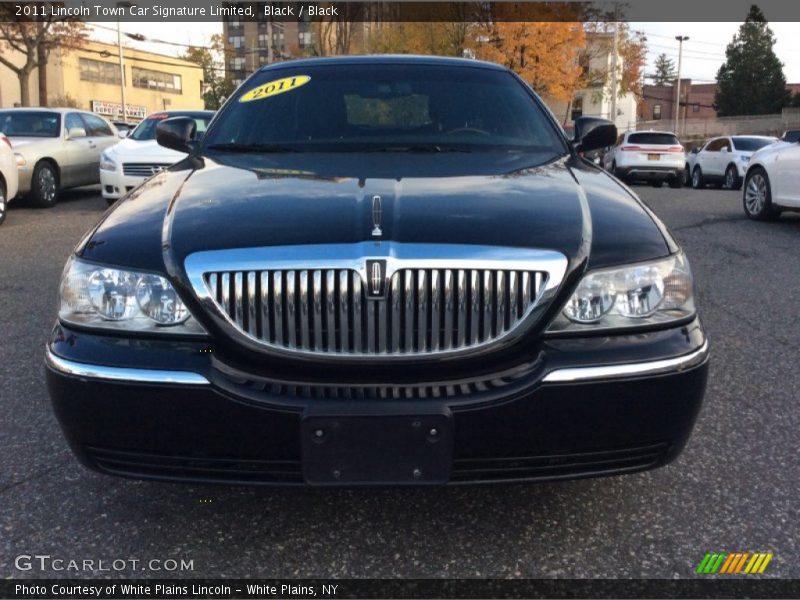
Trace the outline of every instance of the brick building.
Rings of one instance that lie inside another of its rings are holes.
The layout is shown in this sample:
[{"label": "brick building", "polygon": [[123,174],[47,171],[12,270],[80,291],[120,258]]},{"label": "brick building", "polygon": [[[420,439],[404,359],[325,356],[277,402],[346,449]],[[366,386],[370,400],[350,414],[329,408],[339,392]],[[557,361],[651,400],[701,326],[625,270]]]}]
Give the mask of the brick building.
[{"label": "brick building", "polygon": [[[692,79],[682,79],[680,87],[681,98],[680,111],[680,121],[699,119],[712,119],[718,117],[713,107],[714,99],[717,87],[717,83],[692,83]],[[675,108],[676,90],[674,86],[663,86],[645,85],[643,91],[643,100],[639,106],[639,118],[643,121],[647,121],[674,120]],[[787,88],[794,94],[800,92],[800,83],[787,84]]]}]

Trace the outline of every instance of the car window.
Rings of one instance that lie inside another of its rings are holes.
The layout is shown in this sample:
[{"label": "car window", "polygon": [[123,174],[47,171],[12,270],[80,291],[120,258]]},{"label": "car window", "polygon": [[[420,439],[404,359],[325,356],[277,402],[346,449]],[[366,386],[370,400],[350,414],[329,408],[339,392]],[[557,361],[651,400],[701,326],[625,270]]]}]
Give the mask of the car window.
[{"label": "car window", "polygon": [[773,143],[778,140],[772,138],[744,137],[737,137],[732,138],[734,146],[736,150],[745,151],[756,151],[764,147]]},{"label": "car window", "polygon": [[7,111],[0,111],[0,130],[9,137],[59,137],[61,133],[61,117],[59,113],[42,111],[26,111],[11,110]]},{"label": "car window", "polygon": [[87,113],[82,113],[82,117],[87,124],[87,133],[91,136],[113,136],[114,134],[108,123],[98,116]]},{"label": "car window", "polygon": [[680,142],[674,134],[667,133],[647,132],[629,134],[628,143],[639,144],[664,145],[680,145]]},{"label": "car window", "polygon": [[724,139],[722,142],[721,148],[719,149],[724,149],[730,152],[732,149],[731,143],[729,139]]},{"label": "car window", "polygon": [[800,141],[800,130],[790,130],[785,133],[782,139],[787,142],[794,143]]},{"label": "car window", "polygon": [[65,129],[68,133],[72,129],[78,128],[86,130],[88,136],[88,131],[87,127],[85,123],[77,113],[68,113],[65,117]]},{"label": "car window", "polygon": [[334,152],[363,151],[411,151],[421,148],[480,151],[566,152],[565,144],[545,111],[539,107],[521,83],[512,74],[500,70],[432,65],[374,64],[350,64],[274,69],[258,73],[230,100],[205,138],[205,148],[236,145],[289,147],[293,150]]},{"label": "car window", "polygon": [[[141,122],[129,136],[129,139],[140,141],[151,140],[155,139],[156,135],[156,125],[162,120],[169,118],[180,116],[193,116],[189,114],[184,115],[180,113],[156,113]],[[207,117],[194,117],[196,125],[196,131],[195,136],[199,137],[204,134],[211,119],[211,115]]]},{"label": "car window", "polygon": [[724,139],[720,138],[719,139],[711,140],[704,149],[704,151],[709,152],[718,152],[722,147],[724,143]]}]

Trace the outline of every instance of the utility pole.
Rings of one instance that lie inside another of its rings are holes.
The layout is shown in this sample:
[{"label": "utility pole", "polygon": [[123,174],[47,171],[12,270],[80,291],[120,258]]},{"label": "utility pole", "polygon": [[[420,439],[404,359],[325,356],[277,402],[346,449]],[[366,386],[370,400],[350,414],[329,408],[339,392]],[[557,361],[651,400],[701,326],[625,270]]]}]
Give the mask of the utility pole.
[{"label": "utility pole", "polygon": [[[121,21],[119,13],[117,16],[117,31],[118,51],[120,74],[120,86],[122,109],[121,120],[127,122],[127,117],[125,83],[125,74],[123,56],[123,49],[121,41]],[[117,2],[115,7],[125,9],[132,7],[131,6],[130,2],[125,1],[123,2]]]},{"label": "utility pole", "polygon": [[618,49],[619,39],[618,6],[615,2],[615,19],[613,33],[613,42],[611,58],[611,96],[609,120],[616,125],[617,109],[618,81]]},{"label": "utility pole", "polygon": [[680,97],[681,68],[682,64],[682,46],[683,42],[689,40],[689,36],[675,36],[675,38],[679,43],[679,53],[677,70],[676,89],[676,98],[674,116],[675,134],[679,136],[680,135],[679,124]]}]

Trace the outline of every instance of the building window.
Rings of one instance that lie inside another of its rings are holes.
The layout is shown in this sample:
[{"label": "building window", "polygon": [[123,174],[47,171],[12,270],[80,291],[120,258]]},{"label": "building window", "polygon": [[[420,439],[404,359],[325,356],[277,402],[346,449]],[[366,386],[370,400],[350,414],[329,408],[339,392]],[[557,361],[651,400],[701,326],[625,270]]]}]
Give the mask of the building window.
[{"label": "building window", "polygon": [[298,33],[299,45],[302,48],[308,47],[312,45],[312,32],[308,31],[302,31]]},{"label": "building window", "polygon": [[696,103],[692,105],[692,112],[696,112],[695,113],[700,111],[700,105]]},{"label": "building window", "polygon": [[653,120],[660,120],[662,117],[662,109],[661,104],[655,104],[653,107]]},{"label": "building window", "polygon": [[579,118],[583,115],[583,96],[577,97],[573,100],[571,112],[571,120],[574,121]]},{"label": "building window", "polygon": [[233,71],[243,71],[245,68],[245,57],[236,57],[230,60],[230,69]]},{"label": "building window", "polygon": [[245,42],[245,37],[242,35],[238,35],[236,36],[229,36],[228,40],[231,47],[238,49],[244,46]]},{"label": "building window", "polygon": [[134,87],[157,90],[170,93],[182,94],[182,83],[181,76],[163,72],[133,67],[132,71],[133,85]]},{"label": "building window", "polygon": [[85,58],[79,58],[80,80],[87,81],[113,84],[120,85],[120,69],[118,64]]}]

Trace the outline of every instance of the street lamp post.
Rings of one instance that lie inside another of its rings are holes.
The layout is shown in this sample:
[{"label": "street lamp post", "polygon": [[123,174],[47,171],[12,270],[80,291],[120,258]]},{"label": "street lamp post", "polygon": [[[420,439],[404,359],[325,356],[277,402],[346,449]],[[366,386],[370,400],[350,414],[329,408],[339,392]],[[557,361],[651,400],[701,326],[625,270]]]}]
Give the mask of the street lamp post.
[{"label": "street lamp post", "polygon": [[682,61],[682,46],[683,42],[689,40],[689,36],[675,36],[675,38],[679,43],[679,50],[676,85],[676,98],[674,116],[675,133],[679,136],[680,135],[679,124],[680,94],[681,71]]}]

